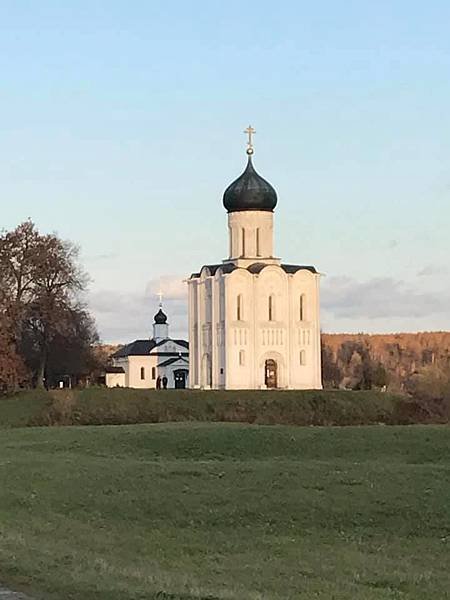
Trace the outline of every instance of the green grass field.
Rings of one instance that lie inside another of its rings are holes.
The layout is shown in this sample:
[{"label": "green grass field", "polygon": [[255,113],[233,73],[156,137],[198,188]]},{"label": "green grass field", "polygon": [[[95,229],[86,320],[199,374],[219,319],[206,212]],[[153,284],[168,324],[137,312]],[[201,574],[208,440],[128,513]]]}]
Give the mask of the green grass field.
[{"label": "green grass field", "polygon": [[441,600],[450,597],[450,428],[442,426],[388,427],[304,428],[227,424],[176,424],[132,426],[0,429],[0,582],[49,600],[119,600],[270,599],[373,600],[390,599]]}]

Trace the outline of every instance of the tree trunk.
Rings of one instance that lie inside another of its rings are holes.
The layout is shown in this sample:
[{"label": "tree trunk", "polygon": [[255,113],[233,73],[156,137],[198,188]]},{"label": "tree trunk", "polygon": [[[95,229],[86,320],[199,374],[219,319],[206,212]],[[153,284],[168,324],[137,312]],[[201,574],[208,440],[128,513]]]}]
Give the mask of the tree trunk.
[{"label": "tree trunk", "polygon": [[44,389],[45,387],[45,375],[47,360],[47,354],[46,350],[43,350],[41,355],[40,358],[39,365],[37,370],[37,374],[36,387],[40,389]]}]

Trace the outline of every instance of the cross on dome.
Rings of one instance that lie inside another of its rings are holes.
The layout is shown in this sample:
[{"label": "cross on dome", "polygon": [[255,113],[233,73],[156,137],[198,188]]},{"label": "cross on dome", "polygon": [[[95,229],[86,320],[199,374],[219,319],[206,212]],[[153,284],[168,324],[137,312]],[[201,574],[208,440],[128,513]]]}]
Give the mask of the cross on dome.
[{"label": "cross on dome", "polygon": [[162,293],[161,286],[160,288],[156,295],[159,299],[159,306],[162,307],[163,291]]},{"label": "cross on dome", "polygon": [[256,132],[256,130],[250,125],[243,131],[248,135],[247,150],[247,154],[251,155],[254,151],[253,146],[252,137]]}]

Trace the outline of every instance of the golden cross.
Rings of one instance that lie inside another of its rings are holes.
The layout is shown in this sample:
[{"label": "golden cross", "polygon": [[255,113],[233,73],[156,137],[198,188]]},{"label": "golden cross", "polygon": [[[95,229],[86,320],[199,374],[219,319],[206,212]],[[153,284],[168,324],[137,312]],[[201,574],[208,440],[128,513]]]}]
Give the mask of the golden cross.
[{"label": "golden cross", "polygon": [[157,295],[159,298],[159,306],[162,307],[162,303],[163,293],[161,289],[161,285],[160,284],[160,288],[157,294]]},{"label": "golden cross", "polygon": [[253,148],[252,139],[253,134],[257,133],[256,132],[254,128],[250,125],[244,131],[248,136],[248,140],[247,144],[248,148],[252,149]]}]

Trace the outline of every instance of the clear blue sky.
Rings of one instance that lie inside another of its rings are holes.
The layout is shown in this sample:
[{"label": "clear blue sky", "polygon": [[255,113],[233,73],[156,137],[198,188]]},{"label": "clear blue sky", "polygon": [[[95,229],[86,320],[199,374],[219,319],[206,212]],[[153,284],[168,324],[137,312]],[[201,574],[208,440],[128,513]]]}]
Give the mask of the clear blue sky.
[{"label": "clear blue sky", "polygon": [[2,1],[0,8],[0,225],[9,229],[30,216],[43,231],[55,231],[81,245],[84,265],[92,277],[90,300],[105,342],[147,335],[156,302],[154,291],[160,276],[167,291],[167,306],[176,334],[185,332],[185,304],[176,282],[205,263],[223,259],[227,251],[226,215],[220,201],[224,189],[241,171],[245,162],[243,129],[250,123],[257,129],[255,166],[276,188],[280,199],[276,213],[276,252],[287,262],[311,263],[328,276],[323,281],[323,329],[330,331],[373,331],[450,329],[450,35],[450,4],[445,1],[324,1],[320,2],[215,1]]}]

